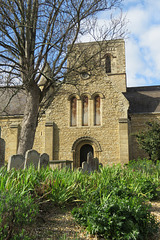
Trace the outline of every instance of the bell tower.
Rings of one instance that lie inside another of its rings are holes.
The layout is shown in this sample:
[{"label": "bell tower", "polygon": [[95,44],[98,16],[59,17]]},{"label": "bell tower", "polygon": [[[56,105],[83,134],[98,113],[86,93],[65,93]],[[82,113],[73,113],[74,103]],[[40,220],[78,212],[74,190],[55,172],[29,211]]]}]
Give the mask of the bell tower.
[{"label": "bell tower", "polygon": [[118,40],[113,40],[98,42],[78,43],[73,46],[68,46],[68,51],[70,51],[70,55],[67,66],[70,73],[69,78],[68,76],[69,81],[75,80],[81,82],[88,79],[93,79],[94,82],[96,77],[97,81],[99,77],[104,77],[107,81],[111,81],[115,87],[117,91],[122,92],[126,92],[126,78],[125,55],[125,44],[124,40],[120,39]]}]

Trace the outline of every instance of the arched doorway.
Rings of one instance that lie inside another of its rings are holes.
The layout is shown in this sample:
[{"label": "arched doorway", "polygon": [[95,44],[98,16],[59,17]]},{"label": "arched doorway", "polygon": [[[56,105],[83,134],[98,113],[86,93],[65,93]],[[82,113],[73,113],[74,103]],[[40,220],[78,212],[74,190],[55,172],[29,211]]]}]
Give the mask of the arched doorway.
[{"label": "arched doorway", "polygon": [[91,151],[92,152],[94,157],[97,157],[100,161],[100,152],[102,151],[99,142],[95,139],[94,138],[85,136],[85,137],[78,138],[73,144],[72,146],[73,160],[73,167],[74,169],[80,167],[82,164],[82,162],[87,160],[87,153]]},{"label": "arched doorway", "polygon": [[93,152],[92,153],[94,157],[94,153],[93,148],[91,145],[87,144],[86,144],[82,146],[80,150],[80,167],[82,167],[82,162],[87,161],[87,155],[89,152]]}]

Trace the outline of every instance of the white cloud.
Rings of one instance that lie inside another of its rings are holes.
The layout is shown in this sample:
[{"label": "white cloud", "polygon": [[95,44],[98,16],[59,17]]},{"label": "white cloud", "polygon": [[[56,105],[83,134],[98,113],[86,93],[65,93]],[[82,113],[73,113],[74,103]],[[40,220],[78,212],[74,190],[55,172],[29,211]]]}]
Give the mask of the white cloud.
[{"label": "white cloud", "polygon": [[147,14],[141,6],[137,6],[135,7],[130,9],[127,14],[127,17],[129,21],[128,26],[129,31],[133,36],[133,34],[136,35],[142,34],[147,27],[148,22],[148,18]]},{"label": "white cloud", "polygon": [[139,47],[134,39],[131,39],[126,42],[126,59],[127,77],[127,85],[130,86],[134,86],[141,85],[141,86],[146,84],[145,79],[141,78],[143,77],[137,79],[137,73],[141,74],[142,69],[144,69],[145,68],[144,63],[141,58],[141,53]]},{"label": "white cloud", "polygon": [[160,71],[160,25],[156,25],[158,26],[153,26],[141,37],[140,38],[140,43],[144,48],[148,49],[148,52],[145,54],[149,56],[143,56],[146,58],[148,57],[150,61],[152,61],[154,64],[155,70],[156,70]]},{"label": "white cloud", "polygon": [[160,1],[158,0],[151,1],[149,0],[137,1],[139,0],[126,0],[127,17],[129,20],[128,29],[129,27],[130,35],[128,40],[126,43],[126,60],[127,72],[128,86],[135,86],[155,84],[160,84],[160,78],[159,80],[160,72],[160,51],[159,47],[160,39]]},{"label": "white cloud", "polygon": [[143,62],[141,60],[139,48],[135,41],[133,39],[129,41],[128,42],[126,48],[126,53],[127,51],[126,58],[126,63],[128,69],[129,67],[130,72],[136,72],[140,71],[143,66]]},{"label": "white cloud", "polygon": [[[126,42],[126,66],[127,78],[128,86],[157,85],[160,84],[160,46],[159,48],[160,42],[160,0],[140,0],[124,0],[124,15],[126,14],[128,21],[129,21],[128,26],[129,36]],[[108,12],[104,12],[98,16],[98,26],[103,27],[104,23],[108,23]],[[89,41],[93,41],[93,38],[89,35],[84,35],[80,40],[84,42]],[[115,15],[120,12],[115,11]]]}]

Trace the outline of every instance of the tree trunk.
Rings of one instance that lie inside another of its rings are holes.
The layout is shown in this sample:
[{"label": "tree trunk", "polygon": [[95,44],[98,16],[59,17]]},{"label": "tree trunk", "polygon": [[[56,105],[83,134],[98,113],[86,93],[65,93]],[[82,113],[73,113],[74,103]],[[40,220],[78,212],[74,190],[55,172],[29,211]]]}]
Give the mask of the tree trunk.
[{"label": "tree trunk", "polygon": [[25,152],[33,147],[35,134],[36,130],[38,117],[38,113],[40,101],[40,90],[36,83],[33,83],[33,85],[29,87],[29,89],[27,93],[27,100],[25,108],[23,120],[22,122],[20,135],[18,147],[18,154],[26,155],[25,154]]}]

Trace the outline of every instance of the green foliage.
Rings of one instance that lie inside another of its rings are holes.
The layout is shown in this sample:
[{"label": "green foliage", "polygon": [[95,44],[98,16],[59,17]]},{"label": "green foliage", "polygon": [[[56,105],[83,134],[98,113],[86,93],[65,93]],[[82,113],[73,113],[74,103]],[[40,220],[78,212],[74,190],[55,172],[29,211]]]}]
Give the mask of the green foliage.
[{"label": "green foliage", "polygon": [[128,165],[127,163],[127,168],[130,169],[135,170],[133,171],[138,171],[144,174],[152,176],[158,173],[159,172],[160,174],[160,162],[158,161],[155,162],[157,163],[154,163],[151,161],[145,158],[141,159],[141,158],[136,159],[138,160],[133,160],[129,161]]},{"label": "green foliage", "polygon": [[147,130],[141,132],[136,135],[137,141],[141,149],[144,149],[146,153],[148,153],[150,159],[155,162],[158,160],[160,160],[160,124],[156,122],[148,122],[146,123],[147,127]]},{"label": "green foliage", "polygon": [[74,198],[75,197],[74,195],[76,187],[76,185],[74,181],[74,174],[73,172],[69,170],[63,169],[60,172],[57,168],[53,171],[50,170],[50,171],[46,173],[44,168],[43,173],[46,176],[39,186],[35,188],[35,194],[40,197],[41,200],[49,199],[51,201],[55,203],[53,204],[59,205],[63,205],[68,202],[71,202]]},{"label": "green foliage", "polygon": [[[151,216],[149,206],[144,204],[144,201],[154,199],[158,196],[160,169],[160,163],[153,164],[151,161],[143,160],[139,160],[139,162],[132,161],[125,168],[120,165],[115,165],[111,167],[107,166],[101,169],[101,172],[96,172],[88,174],[77,171],[73,171],[64,169],[60,170],[52,170],[48,168],[38,171],[33,167],[23,170],[12,170],[7,172],[5,168],[0,168],[0,233],[0,239],[6,239],[8,234],[12,234],[12,239],[27,239],[24,232],[23,227],[28,224],[36,217],[38,206],[51,200],[56,205],[64,205],[70,203],[75,203],[79,208],[75,209],[73,213],[79,223],[83,224],[92,233],[102,235],[110,239],[145,239],[146,235],[144,235],[143,229],[145,229],[146,234],[153,233],[157,226],[153,217]],[[144,238],[139,237],[143,235]]]},{"label": "green foliage", "polygon": [[0,239],[27,239],[24,235],[23,226],[32,223],[36,216],[38,211],[37,205],[32,200],[30,195],[23,195],[16,193],[12,191],[3,191],[3,193],[1,189],[0,194]]},{"label": "green foliage", "polygon": [[128,198],[129,197],[124,198],[120,198],[114,194],[106,197],[106,199],[99,204],[91,203],[93,202],[88,202],[81,208],[74,208],[72,212],[73,215],[76,219],[78,223],[86,227],[88,231],[92,234],[96,234],[106,238],[105,239],[119,240],[132,239],[147,239],[152,233],[157,231],[157,226],[156,222],[154,218],[149,212],[150,206],[143,203],[142,200],[136,197]]},{"label": "green foliage", "polygon": [[[109,239],[146,239],[157,231],[158,226],[154,218],[151,214],[149,205],[144,204],[144,199],[153,199],[157,197],[157,189],[159,185],[159,178],[153,178],[153,175],[149,175],[144,169],[142,172],[133,168],[134,165],[132,161],[132,166],[130,165],[123,169],[119,164],[111,167],[108,166],[102,169],[100,173],[95,173],[90,176],[91,185],[87,192],[85,203],[78,208],[75,208],[72,213],[78,223],[86,227],[91,234],[97,234]],[[153,174],[156,175],[156,169],[154,168]]]}]

